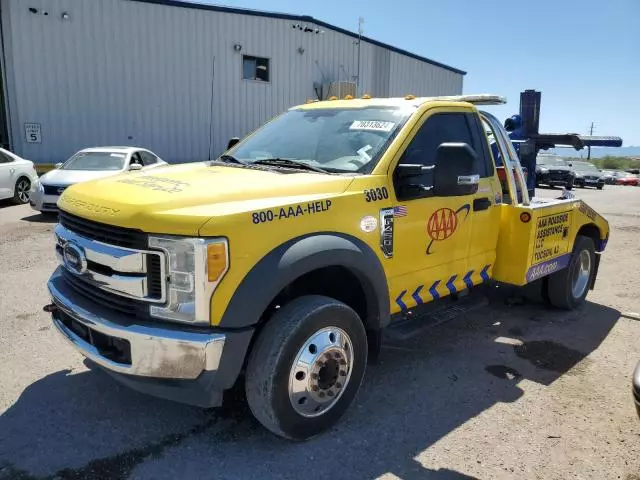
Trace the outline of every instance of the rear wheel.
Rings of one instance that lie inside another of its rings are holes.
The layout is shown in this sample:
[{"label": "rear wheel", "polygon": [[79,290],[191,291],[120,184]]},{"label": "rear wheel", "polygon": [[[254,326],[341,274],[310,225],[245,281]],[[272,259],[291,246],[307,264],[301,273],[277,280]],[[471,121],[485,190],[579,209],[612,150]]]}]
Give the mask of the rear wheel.
[{"label": "rear wheel", "polygon": [[25,177],[20,177],[16,183],[14,191],[14,195],[13,199],[15,203],[20,204],[25,204],[29,202],[29,192],[31,187],[31,183],[29,179]]},{"label": "rear wheel", "polygon": [[568,267],[549,276],[547,284],[548,292],[548,297],[551,304],[556,307],[570,310],[574,309],[583,303],[587,295],[594,271],[595,263],[595,247],[592,238],[577,235],[570,262]]},{"label": "rear wheel", "polygon": [[247,368],[245,386],[248,403],[255,417],[267,428],[279,436],[294,440],[305,440],[318,434],[334,425],[351,404],[357,393],[364,375],[367,358],[367,339],[364,327],[358,315],[348,306],[334,299],[316,295],[300,297],[283,306],[268,322],[262,330],[250,355]]}]

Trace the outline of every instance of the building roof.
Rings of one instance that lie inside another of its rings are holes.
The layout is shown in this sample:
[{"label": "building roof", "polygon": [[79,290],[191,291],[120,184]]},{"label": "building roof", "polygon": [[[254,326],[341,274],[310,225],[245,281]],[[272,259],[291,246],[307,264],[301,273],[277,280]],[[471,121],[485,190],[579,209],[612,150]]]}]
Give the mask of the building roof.
[{"label": "building roof", "polygon": [[[236,14],[288,20],[311,23],[352,37],[358,39],[358,34],[314,18],[310,16],[279,13],[240,8],[232,7],[228,7],[191,2],[182,0],[130,0],[137,2],[155,4],[177,7],[197,9]],[[378,46],[408,57],[437,66],[462,75],[466,75],[465,71],[453,67],[379,41],[370,38],[365,36],[360,36],[362,40],[374,45]]]}]

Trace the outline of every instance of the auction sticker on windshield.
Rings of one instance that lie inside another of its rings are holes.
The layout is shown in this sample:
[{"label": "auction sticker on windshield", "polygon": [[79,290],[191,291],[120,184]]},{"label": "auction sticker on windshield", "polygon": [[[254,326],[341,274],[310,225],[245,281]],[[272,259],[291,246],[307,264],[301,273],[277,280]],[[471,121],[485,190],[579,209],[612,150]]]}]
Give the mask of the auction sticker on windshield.
[{"label": "auction sticker on windshield", "polygon": [[350,130],[372,131],[387,132],[391,132],[396,123],[392,122],[381,121],[365,120],[356,120],[350,125]]}]

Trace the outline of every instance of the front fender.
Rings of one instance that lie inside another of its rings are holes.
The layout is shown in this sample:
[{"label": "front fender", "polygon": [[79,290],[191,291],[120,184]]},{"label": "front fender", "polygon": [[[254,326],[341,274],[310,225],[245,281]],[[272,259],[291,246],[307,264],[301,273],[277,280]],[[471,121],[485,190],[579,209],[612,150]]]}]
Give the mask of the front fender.
[{"label": "front fender", "polygon": [[333,266],[347,267],[360,281],[366,296],[368,318],[363,320],[367,328],[376,330],[388,325],[390,308],[387,279],[380,261],[370,247],[357,238],[339,233],[328,232],[308,235],[293,239],[277,247],[260,260],[249,272],[237,288],[226,309],[219,324],[223,328],[243,328],[257,324],[263,313],[276,296],[288,285],[303,275],[318,269]]}]

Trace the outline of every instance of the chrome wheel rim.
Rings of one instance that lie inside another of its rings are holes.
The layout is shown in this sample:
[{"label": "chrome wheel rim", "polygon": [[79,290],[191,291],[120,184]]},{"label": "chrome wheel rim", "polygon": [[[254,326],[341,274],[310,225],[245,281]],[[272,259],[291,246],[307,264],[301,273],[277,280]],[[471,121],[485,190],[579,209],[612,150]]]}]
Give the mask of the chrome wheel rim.
[{"label": "chrome wheel rim", "polygon": [[306,341],[295,357],[290,371],[289,382],[289,396],[292,407],[300,415],[306,417],[316,417],[325,413],[335,405],[346,389],[351,377],[354,362],[352,341],[345,331],[336,327],[328,327],[317,331]]},{"label": "chrome wheel rim", "polygon": [[22,181],[18,182],[17,189],[17,195],[19,199],[22,203],[27,203],[29,200],[29,184],[30,183],[25,180],[20,180]]},{"label": "chrome wheel rim", "polygon": [[583,295],[587,288],[590,276],[591,264],[591,257],[588,250],[582,250],[580,253],[573,272],[572,291],[574,298],[579,298]]}]

